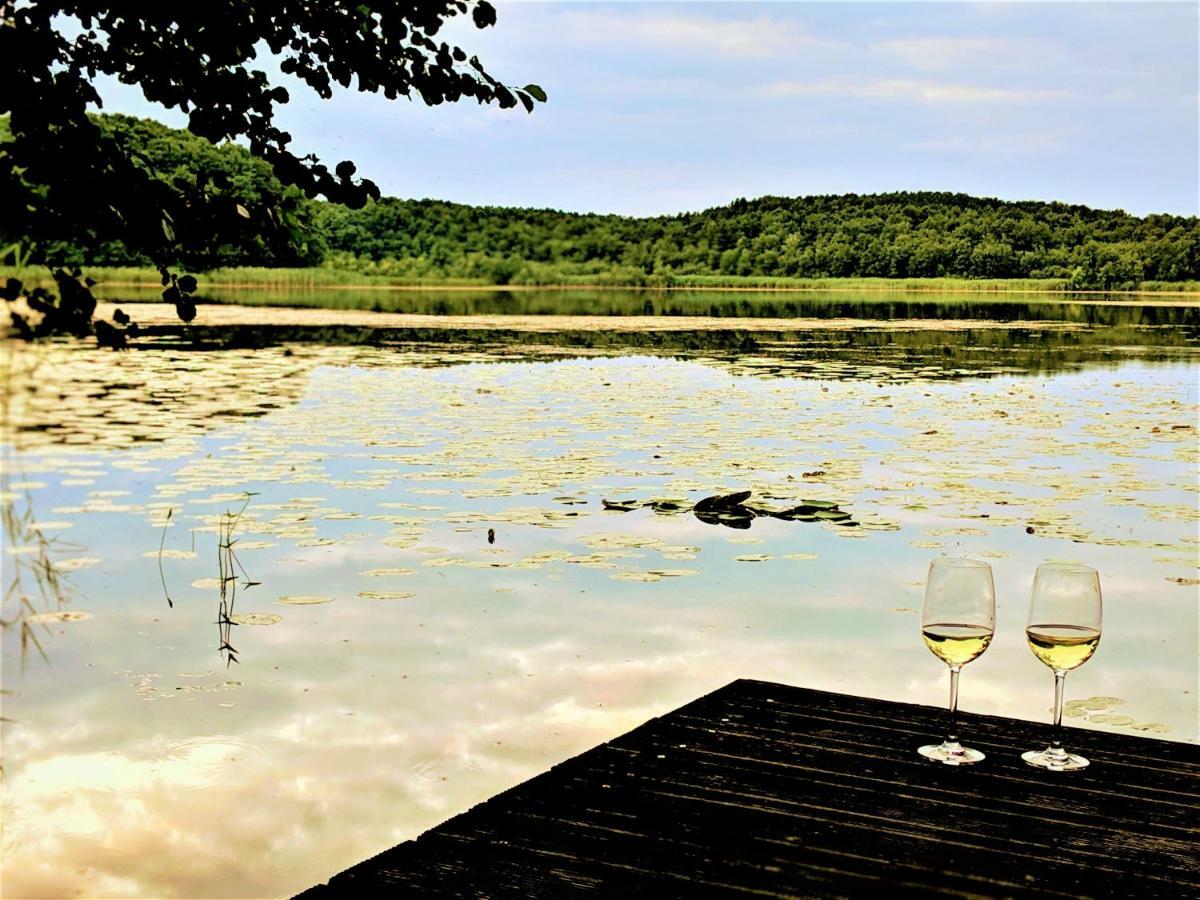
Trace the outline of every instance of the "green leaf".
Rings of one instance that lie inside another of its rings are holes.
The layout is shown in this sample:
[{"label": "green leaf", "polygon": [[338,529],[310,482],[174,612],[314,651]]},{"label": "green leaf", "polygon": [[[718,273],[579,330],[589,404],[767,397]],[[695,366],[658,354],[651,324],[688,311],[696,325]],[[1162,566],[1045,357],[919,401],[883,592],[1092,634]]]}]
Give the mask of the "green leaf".
[{"label": "green leaf", "polygon": [[821,509],[814,514],[817,519],[835,522],[845,521],[851,519],[851,514],[843,511],[831,509]]},{"label": "green leaf", "polygon": [[493,6],[486,0],[479,0],[472,10],[472,17],[475,25],[480,29],[494,25],[496,21],[496,12]]},{"label": "green leaf", "polygon": [[620,500],[612,501],[602,498],[602,505],[605,510],[626,511],[631,511],[640,507],[641,503],[636,500]]},{"label": "green leaf", "polygon": [[547,94],[541,87],[535,84],[527,84],[521,89],[542,103],[547,101]]}]

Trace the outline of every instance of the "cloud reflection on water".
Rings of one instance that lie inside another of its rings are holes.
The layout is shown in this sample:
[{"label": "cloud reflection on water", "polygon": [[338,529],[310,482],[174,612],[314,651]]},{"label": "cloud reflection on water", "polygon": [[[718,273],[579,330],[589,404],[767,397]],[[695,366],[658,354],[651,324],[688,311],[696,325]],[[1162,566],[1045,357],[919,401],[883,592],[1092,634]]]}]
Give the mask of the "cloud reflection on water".
[{"label": "cloud reflection on water", "polygon": [[[52,664],[21,676],[5,634],[5,892],[14,895],[264,896],[299,890],[558,762],[739,676],[939,705],[946,699],[945,669],[919,644],[916,614],[931,555],[987,552],[998,576],[998,639],[963,680],[965,709],[1046,720],[1050,674],[1030,655],[1021,638],[1032,566],[1043,558],[1069,555],[1100,567],[1106,591],[1106,631],[1095,660],[1068,679],[1068,696],[1119,696],[1131,718],[1169,722],[1173,739],[1195,739],[1195,589],[1167,581],[1195,574],[1195,437],[1160,430],[1194,417],[1195,366],[1127,363],[1121,369],[1020,377],[904,383],[737,375],[726,360],[580,360],[417,369],[385,351],[307,350],[298,403],[203,431],[185,409],[179,434],[137,449],[33,448],[19,459],[47,487],[30,490],[40,516],[73,520],[71,537],[102,563],[75,573],[76,606],[95,619],[62,626],[51,642]],[[179,509],[166,546],[188,550],[193,526],[208,527],[241,489],[262,490],[251,506],[245,537],[276,546],[245,552],[244,562],[261,585],[240,594],[238,611],[282,614],[274,626],[242,626],[236,631],[243,664],[226,670],[214,652],[214,592],[186,586],[213,573],[215,534],[198,530],[195,559],[164,560],[177,608],[168,610],[157,582],[162,503]],[[850,538],[822,525],[760,520],[744,532],[701,524],[695,517],[599,511],[600,496],[690,496],[752,486],[757,496],[828,497],[898,528]],[[700,574],[648,583],[614,581],[611,576],[663,568],[694,568]],[[333,602],[314,607],[280,606],[283,594],[328,593]],[[411,600],[365,600],[361,590],[410,590]],[[157,364],[150,353],[120,358],[153,379]],[[665,558],[662,547],[697,546],[694,561]],[[412,569],[412,576],[362,576],[370,568]],[[93,485],[69,484],[71,471],[96,471]],[[89,356],[81,363],[101,371],[116,357]],[[538,555],[556,549],[599,566]],[[128,496],[89,499],[89,492],[128,489]],[[770,562],[737,562],[736,555],[769,554]],[[625,537],[595,547],[599,531]],[[214,354],[204,358],[216,368],[235,358]]]}]

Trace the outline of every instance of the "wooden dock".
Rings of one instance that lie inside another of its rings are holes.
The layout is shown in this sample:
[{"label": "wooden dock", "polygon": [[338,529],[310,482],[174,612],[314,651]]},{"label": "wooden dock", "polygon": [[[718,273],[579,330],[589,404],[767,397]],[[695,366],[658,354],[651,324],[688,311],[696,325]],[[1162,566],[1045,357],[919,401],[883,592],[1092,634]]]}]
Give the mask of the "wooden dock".
[{"label": "wooden dock", "polygon": [[306,900],[340,897],[696,897],[746,895],[774,897],[1037,896],[1080,897],[1200,897],[1200,747],[1071,728],[1068,746],[1093,760],[1081,773],[1047,773],[1024,765],[1019,753],[1044,747],[1049,727],[1018,720],[962,714],[962,739],[988,755],[980,765],[958,768],[927,762],[915,753],[917,745],[941,738],[944,710],[740,680],[601,745],[303,893]]}]

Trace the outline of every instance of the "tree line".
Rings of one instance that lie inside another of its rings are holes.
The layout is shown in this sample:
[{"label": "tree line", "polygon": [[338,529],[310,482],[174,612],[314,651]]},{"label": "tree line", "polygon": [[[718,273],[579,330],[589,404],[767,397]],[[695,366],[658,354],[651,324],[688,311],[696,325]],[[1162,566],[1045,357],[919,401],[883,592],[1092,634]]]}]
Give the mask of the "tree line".
[{"label": "tree line", "polygon": [[[1080,289],[1128,289],[1144,281],[1200,280],[1200,218],[1153,214],[1146,217],[1055,202],[1014,202],[942,192],[738,199],[723,207],[669,216],[636,217],[466,205],[441,201],[381,198],[356,209],[307,198],[299,188],[281,185],[268,164],[236,143],[216,144],[150,120],[103,114],[95,121],[156,176],[180,188],[217,192],[238,210],[237,224],[211,240],[180,242],[200,249],[177,261],[194,271],[232,266],[329,266],[405,279],[469,279],[498,284],[598,283],[663,284],[678,276],[835,278],[839,277],[1055,278]],[[0,244],[34,238],[34,260],[54,265],[144,265],[147,261],[109,234],[7,235],[0,219]],[[209,227],[201,221],[176,223],[176,229]],[[6,140],[6,123],[0,119],[0,141]]]}]

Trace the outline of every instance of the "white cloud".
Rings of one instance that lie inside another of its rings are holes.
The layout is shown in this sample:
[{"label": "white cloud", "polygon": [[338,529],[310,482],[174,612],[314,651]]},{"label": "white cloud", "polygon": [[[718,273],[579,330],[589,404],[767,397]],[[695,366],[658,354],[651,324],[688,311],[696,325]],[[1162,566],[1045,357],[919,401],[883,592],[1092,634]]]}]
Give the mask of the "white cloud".
[{"label": "white cloud", "polygon": [[920,71],[939,71],[961,67],[976,70],[982,66],[1025,67],[1044,65],[1046,61],[1062,57],[1066,52],[1065,46],[1057,43],[1024,37],[1020,40],[992,37],[920,37],[886,40],[871,45],[871,49],[896,57]]},{"label": "white cloud", "polygon": [[1056,153],[1068,147],[1072,136],[1076,134],[1075,128],[1054,130],[1017,133],[1007,133],[999,137],[975,135],[960,135],[905,142],[900,145],[900,149],[921,152],[964,154],[986,154],[1010,157],[1042,156]]},{"label": "white cloud", "polygon": [[777,58],[822,49],[843,48],[842,43],[813,36],[796,24],[762,16],[751,19],[729,20],[680,13],[630,14],[618,11],[567,11],[556,19],[557,40],[578,44],[604,44],[618,47],[636,45],[689,56],[744,60]]},{"label": "white cloud", "polygon": [[904,79],[830,79],[821,81],[782,81],[769,84],[759,90],[762,95],[776,97],[801,96],[845,97],[872,100],[898,100],[928,103],[968,103],[1013,104],[1060,101],[1074,97],[1074,91],[1058,89],[1021,89],[928,80]]}]

